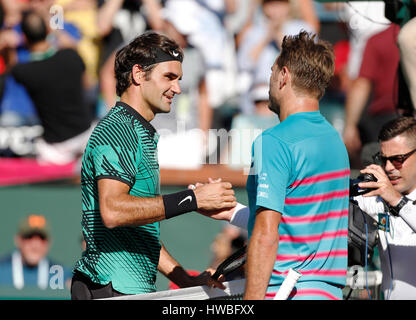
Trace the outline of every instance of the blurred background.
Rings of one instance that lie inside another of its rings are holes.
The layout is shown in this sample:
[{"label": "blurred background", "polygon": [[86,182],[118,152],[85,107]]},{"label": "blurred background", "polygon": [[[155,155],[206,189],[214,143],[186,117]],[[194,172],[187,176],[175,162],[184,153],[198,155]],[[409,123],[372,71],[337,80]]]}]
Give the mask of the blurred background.
[{"label": "blurred background", "polygon": [[[160,114],[151,122],[160,134],[158,149],[161,173],[162,193],[178,191],[195,182],[205,182],[210,177],[232,182],[239,202],[247,204],[245,185],[251,158],[251,143],[260,132],[279,123],[279,118],[268,109],[269,76],[283,37],[306,30],[333,44],[336,61],[335,74],[320,104],[322,113],[341,135],[349,152],[353,177],[375,152],[378,130],[384,122],[401,114],[412,114],[414,104],[408,78],[400,64],[401,58],[397,42],[398,31],[415,15],[415,1],[360,1],[344,2],[299,0],[0,0],[0,216],[0,298],[7,299],[69,299],[68,280],[71,276],[71,268],[82,252],[81,218],[80,161],[90,131],[118,99],[115,90],[114,57],[117,50],[146,30],[156,30],[174,38],[186,52],[183,66],[182,95],[176,96],[170,114]],[[188,270],[201,272],[210,266],[214,267],[228,255],[245,243],[247,234],[224,223],[192,213],[161,223],[161,239],[172,254]],[[157,282],[159,290],[168,289],[171,284],[160,275]],[[33,261],[31,265],[18,264],[24,254]]]}]

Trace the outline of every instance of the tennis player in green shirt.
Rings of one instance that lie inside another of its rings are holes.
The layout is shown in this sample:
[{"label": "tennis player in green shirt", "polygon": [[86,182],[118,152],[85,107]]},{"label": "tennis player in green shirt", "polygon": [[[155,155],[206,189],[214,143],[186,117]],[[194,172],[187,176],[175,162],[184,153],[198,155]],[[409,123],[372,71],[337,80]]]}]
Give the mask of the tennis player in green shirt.
[{"label": "tennis player in green shirt", "polygon": [[223,288],[222,284],[212,278],[209,272],[202,273],[198,276],[190,276],[170,254],[159,240],[159,221],[192,211],[206,211],[233,208],[237,203],[230,183],[224,182],[203,185],[193,190],[188,189],[174,194],[160,195],[160,183],[157,150],[158,134],[150,123],[157,113],[168,113],[174,96],[181,93],[179,82],[182,76],[183,52],[175,42],[164,36],[154,32],[146,32],[117,52],[115,63],[116,87],[120,100],[97,125],[90,138],[83,157],[81,176],[82,190],[82,228],[87,248],[75,265],[71,291],[71,299],[90,299],[105,298],[128,294],[136,294],[154,292],[157,270],[181,287],[207,285]]}]

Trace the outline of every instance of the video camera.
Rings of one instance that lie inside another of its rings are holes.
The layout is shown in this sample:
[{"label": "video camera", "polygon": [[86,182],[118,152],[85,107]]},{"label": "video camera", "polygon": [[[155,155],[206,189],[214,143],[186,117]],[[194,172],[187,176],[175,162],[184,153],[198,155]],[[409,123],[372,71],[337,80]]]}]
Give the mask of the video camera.
[{"label": "video camera", "polygon": [[350,197],[354,197],[362,195],[367,193],[373,190],[374,189],[368,188],[361,188],[357,185],[362,182],[376,182],[377,178],[372,174],[371,174],[365,173],[367,174],[362,174],[357,177],[356,179],[352,180],[350,180]]},{"label": "video camera", "polygon": [[374,251],[374,249],[378,241],[378,227],[377,222],[359,207],[357,201],[352,198],[356,197],[367,193],[374,189],[364,189],[359,187],[358,184],[362,182],[368,182],[377,181],[376,177],[371,174],[361,174],[355,179],[350,181],[350,199],[349,206],[348,229],[348,266],[358,265],[363,266],[368,265],[372,258]]}]

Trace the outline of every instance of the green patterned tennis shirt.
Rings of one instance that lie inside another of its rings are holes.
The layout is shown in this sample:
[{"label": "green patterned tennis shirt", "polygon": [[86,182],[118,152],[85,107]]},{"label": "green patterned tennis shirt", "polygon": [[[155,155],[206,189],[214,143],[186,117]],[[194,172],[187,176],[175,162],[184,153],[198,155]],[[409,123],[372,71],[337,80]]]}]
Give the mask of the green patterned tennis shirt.
[{"label": "green patterned tennis shirt", "polygon": [[114,179],[127,184],[130,188],[129,194],[138,197],[154,197],[160,195],[160,188],[159,167],[157,157],[157,146],[158,134],[151,124],[147,121],[135,110],[125,103],[118,102],[97,125],[90,138],[83,157],[81,173],[82,195],[82,227],[84,238],[86,242],[86,249],[75,265],[74,270],[82,273],[96,283],[105,285],[111,282],[114,289],[122,293],[129,294],[148,293],[156,290],[155,284],[161,246],[159,239],[159,223],[148,224],[143,226],[106,228],[101,220],[98,192],[98,179]]}]

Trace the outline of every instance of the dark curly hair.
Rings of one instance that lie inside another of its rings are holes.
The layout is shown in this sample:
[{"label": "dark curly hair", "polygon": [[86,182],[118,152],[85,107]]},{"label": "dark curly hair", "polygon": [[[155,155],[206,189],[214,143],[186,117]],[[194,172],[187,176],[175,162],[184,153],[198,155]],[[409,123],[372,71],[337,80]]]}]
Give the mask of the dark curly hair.
[{"label": "dark curly hair", "polygon": [[176,52],[180,55],[174,59],[183,62],[183,51],[176,42],[161,34],[151,31],[149,31],[142,34],[136,38],[127,45],[119,50],[116,54],[114,67],[116,82],[116,92],[118,96],[121,96],[132,83],[131,71],[134,65],[138,64],[146,74],[147,79],[156,64],[154,63],[157,54],[156,49],[159,49],[170,56],[172,52]]}]

